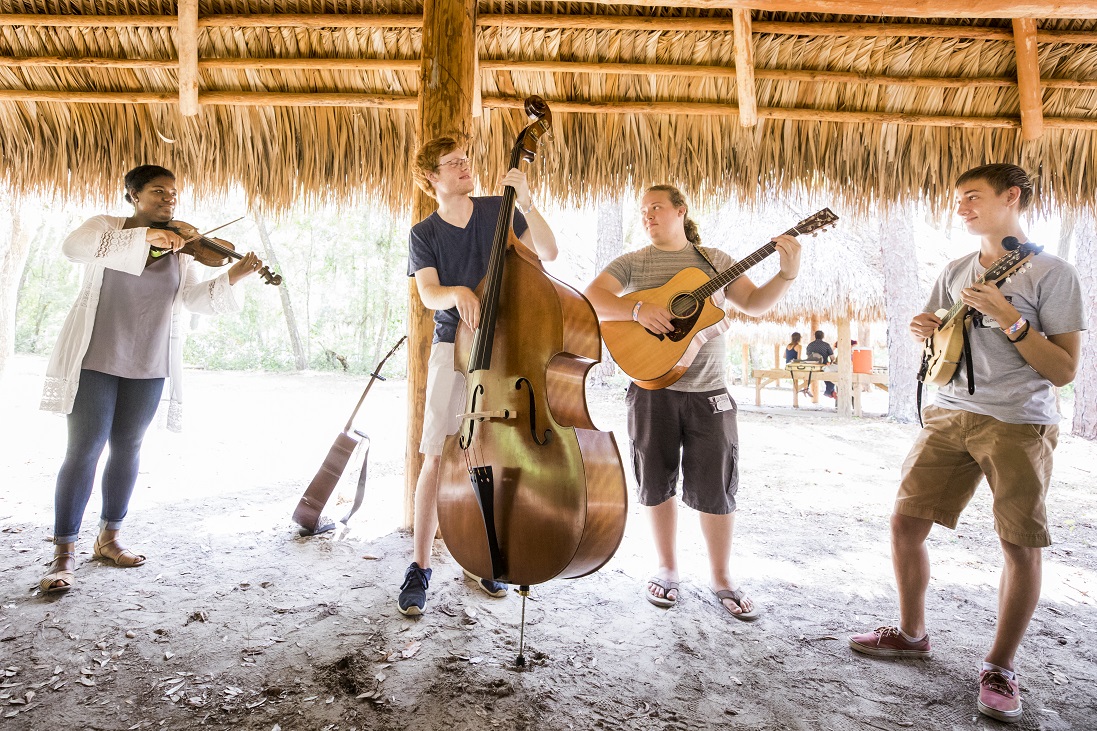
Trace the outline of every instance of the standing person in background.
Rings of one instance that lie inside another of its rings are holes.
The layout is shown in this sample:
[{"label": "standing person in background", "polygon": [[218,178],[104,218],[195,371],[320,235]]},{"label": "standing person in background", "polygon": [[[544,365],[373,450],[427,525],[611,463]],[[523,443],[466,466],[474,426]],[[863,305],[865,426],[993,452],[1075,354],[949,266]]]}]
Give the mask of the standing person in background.
[{"label": "standing person in background", "polygon": [[[831,345],[824,340],[824,333],[821,329],[814,332],[814,340],[806,346],[805,353],[807,360],[820,360],[825,365],[829,364],[833,362],[835,353]],[[836,391],[834,382],[830,381],[825,381],[825,390],[824,395],[831,398],[836,398]]]},{"label": "standing person in background", "polygon": [[158,228],[172,221],[177,199],[175,174],[160,166],[142,165],[128,172],[124,178],[125,199],[135,207],[131,217],[95,216],[68,235],[61,248],[67,259],[85,265],[80,295],[67,317],[47,368],[42,409],[67,414],[68,445],[55,487],[54,557],[38,588],[44,593],[65,592],[74,585],[75,548],[84,512],[91,496],[97,464],[106,444],[110,447],[102,478],[101,528],[93,546],[93,557],[121,567],[136,567],[147,559],[119,543],[119,532],[136,482],[142,441],[156,411],[167,378],[171,377],[173,417],[178,417],[181,370],[180,343],[175,337],[182,308],[207,315],[239,310],[231,286],[259,270],[263,263],[251,252],[218,277],[201,283],[191,256],[179,253],[185,242],[174,232]]},{"label": "standing person in background", "polygon": [[[730,567],[738,480],[738,444],[736,406],[725,384],[726,336],[722,334],[703,344],[683,376],[667,388],[648,390],[631,383],[626,399],[630,442],[640,504],[645,506],[651,522],[658,567],[644,588],[645,599],[659,607],[675,606],[680,595],[676,545],[678,510],[676,492],[681,473],[683,502],[699,512],[701,529],[708,549],[711,587],[723,609],[739,620],[753,620],[761,611],[736,583]],[[588,287],[585,293],[601,321],[636,321],[653,333],[672,332],[671,313],[661,304],[623,299],[621,294],[660,287],[688,266],[717,274],[733,265],[733,259],[718,249],[700,246],[700,236],[680,190],[668,185],[657,185],[646,191],[641,203],[641,216],[652,245],[616,258]],[[769,310],[784,295],[799,270],[800,244],[788,234],[774,238],[780,257],[780,272],[760,287],[741,275],[719,293],[747,315],[758,316]]]},{"label": "standing person in background", "polygon": [[[456,433],[459,423],[457,416],[466,404],[464,375],[454,370],[454,342],[460,321],[473,329],[478,327],[481,302],[473,291],[486,274],[503,197],[472,197],[474,182],[466,149],[456,138],[446,136],[430,140],[417,151],[412,170],[417,186],[438,201],[438,210],[411,228],[408,276],[414,276],[423,305],[435,311],[435,330],[428,366],[423,433],[419,451],[424,454],[424,463],[417,482],[415,498],[413,561],[406,570],[398,599],[398,610],[405,615],[420,615],[424,609],[431,573],[431,550],[438,525],[437,504],[441,458],[446,436]],[[500,183],[516,190],[513,233],[543,261],[552,261],[558,255],[554,235],[532,200],[526,175],[517,169],[510,169]],[[487,595],[500,598],[508,593],[506,584],[468,574]]]}]

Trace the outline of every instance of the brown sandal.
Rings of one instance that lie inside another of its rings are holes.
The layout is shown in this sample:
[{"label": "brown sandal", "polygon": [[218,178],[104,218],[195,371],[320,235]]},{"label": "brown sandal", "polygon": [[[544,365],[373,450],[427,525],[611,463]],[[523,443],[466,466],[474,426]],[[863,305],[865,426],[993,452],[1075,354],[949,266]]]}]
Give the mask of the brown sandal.
[{"label": "brown sandal", "polygon": [[[74,584],[74,571],[70,569],[59,569],[49,573],[39,581],[39,589],[42,594],[61,593],[69,590]],[[75,564],[75,552],[68,551],[55,554],[53,558],[48,565],[52,569],[59,559],[71,559]]]},{"label": "brown sandal", "polygon": [[[120,545],[116,537],[105,543],[100,543],[101,536],[95,540],[93,547],[93,558],[111,562],[120,567],[134,567],[142,565],[146,560],[146,556],[137,554]],[[105,549],[114,545],[114,553],[108,553]]]}]

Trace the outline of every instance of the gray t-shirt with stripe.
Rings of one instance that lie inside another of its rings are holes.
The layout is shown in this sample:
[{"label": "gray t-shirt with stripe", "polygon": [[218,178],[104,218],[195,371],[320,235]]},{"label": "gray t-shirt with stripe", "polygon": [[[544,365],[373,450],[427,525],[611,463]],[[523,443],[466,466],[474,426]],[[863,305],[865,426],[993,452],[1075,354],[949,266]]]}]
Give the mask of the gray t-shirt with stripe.
[{"label": "gray t-shirt with stripe", "polygon": [[[660,287],[685,268],[692,267],[700,270],[710,277],[734,264],[734,260],[720,249],[702,247],[717,271],[691,246],[675,252],[665,251],[650,245],[639,250],[622,255],[610,263],[604,271],[614,277],[624,288],[624,293]],[[693,362],[682,377],[667,389],[686,392],[702,392],[725,388],[726,334],[722,334],[704,344],[699,350]]]},{"label": "gray t-shirt with stripe", "polygon": [[[1056,407],[1054,386],[1028,364],[992,318],[976,312],[969,331],[975,389],[974,394],[969,394],[965,363],[961,362],[953,379],[937,392],[935,403],[939,407],[988,415],[1003,422],[1021,424],[1055,424],[1061,420]],[[1030,324],[1032,329],[1049,336],[1084,330],[1087,326],[1079,277],[1073,266],[1052,254],[1045,252],[1031,258],[1032,267],[1026,273],[1012,276],[1001,288],[1002,293]],[[939,277],[925,307],[926,313],[948,308],[959,299],[960,291],[969,286],[987,271],[980,263],[978,251],[949,263]]]}]

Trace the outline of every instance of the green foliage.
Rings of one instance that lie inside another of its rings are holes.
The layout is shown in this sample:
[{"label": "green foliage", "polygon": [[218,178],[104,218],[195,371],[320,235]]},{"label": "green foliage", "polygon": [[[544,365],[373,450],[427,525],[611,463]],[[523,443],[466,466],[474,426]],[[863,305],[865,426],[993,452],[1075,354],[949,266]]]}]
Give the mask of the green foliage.
[{"label": "green foliage", "polygon": [[[272,269],[281,274],[295,318],[305,359],[309,368],[368,373],[405,330],[408,280],[406,273],[407,221],[398,221],[380,211],[366,207],[354,210],[299,211],[279,221],[264,220],[277,266],[264,249],[257,219],[243,221],[214,234],[233,242],[240,252],[256,249]],[[243,309],[239,313],[217,317],[192,315],[184,322],[187,335],[183,359],[188,367],[219,369],[293,370],[296,366],[285,307],[277,287],[266,285],[256,276],[233,287]],[[42,210],[40,224],[34,236],[19,299],[16,348],[21,352],[49,353],[78,290],[82,268],[66,261],[60,254],[60,244],[66,234],[97,211],[76,211],[59,217]],[[200,216],[185,214],[184,218],[204,230],[239,216],[239,208],[228,205],[223,210],[207,205]],[[405,359],[395,358],[386,367],[387,375],[404,376]],[[226,269],[202,270],[200,279],[215,277]]]}]

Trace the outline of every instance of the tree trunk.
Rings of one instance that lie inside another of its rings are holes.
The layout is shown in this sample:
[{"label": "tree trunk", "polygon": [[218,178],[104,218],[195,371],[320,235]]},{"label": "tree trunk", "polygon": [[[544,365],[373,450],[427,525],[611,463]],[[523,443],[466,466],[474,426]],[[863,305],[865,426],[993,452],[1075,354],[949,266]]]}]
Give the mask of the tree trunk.
[{"label": "tree trunk", "polygon": [[[624,252],[623,206],[620,198],[603,201],[598,210],[596,255],[595,260],[595,276],[603,271],[607,265]],[[602,362],[593,369],[595,379],[603,384],[618,370],[608,349],[602,348]]]},{"label": "tree trunk", "polygon": [[[472,110],[476,85],[475,0],[427,0],[424,4],[418,111],[418,145],[443,134],[454,134],[468,138],[472,124]],[[422,436],[427,370],[433,330],[433,315],[420,301],[414,278],[408,283],[408,338],[407,349],[408,427],[405,464],[405,494],[404,527],[412,530],[414,523],[415,486],[424,460],[417,447]],[[436,201],[415,187],[412,203],[412,222],[417,224],[437,209]]]},{"label": "tree trunk", "polygon": [[16,323],[15,312],[19,285],[29,249],[28,238],[24,233],[17,199],[13,197],[8,204],[11,223],[8,237],[0,240],[0,376],[2,376],[8,361],[14,352],[15,328]]},{"label": "tree trunk", "polygon": [[1091,440],[1097,440],[1097,322],[1093,322],[1097,314],[1097,219],[1091,211],[1082,215],[1075,230],[1077,250],[1076,266],[1081,280],[1084,307],[1089,319],[1087,331],[1083,335],[1080,365],[1075,378],[1073,434]]},{"label": "tree trunk", "polygon": [[888,417],[899,422],[909,423],[917,420],[916,394],[918,385],[917,377],[921,348],[909,332],[909,324],[912,318],[922,310],[925,300],[918,277],[918,263],[912,213],[908,207],[893,209],[881,219],[880,242],[881,240],[887,325],[889,404]]},{"label": "tree trunk", "polygon": [[[281,301],[294,356],[296,369],[300,371],[308,369],[308,358],[301,341],[295,314],[292,306],[288,284],[284,282],[277,287]],[[276,272],[280,271],[277,258],[268,231],[265,220],[262,216],[257,215],[256,220],[259,233],[265,252],[265,262],[270,269]]]},{"label": "tree trunk", "polygon": [[1072,211],[1068,210],[1064,210],[1061,217],[1061,228],[1057,256],[1064,260],[1069,260],[1071,253],[1071,246],[1076,224],[1076,214]]}]

